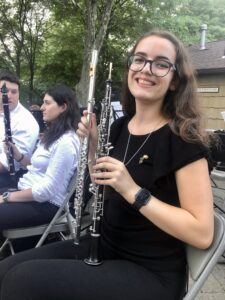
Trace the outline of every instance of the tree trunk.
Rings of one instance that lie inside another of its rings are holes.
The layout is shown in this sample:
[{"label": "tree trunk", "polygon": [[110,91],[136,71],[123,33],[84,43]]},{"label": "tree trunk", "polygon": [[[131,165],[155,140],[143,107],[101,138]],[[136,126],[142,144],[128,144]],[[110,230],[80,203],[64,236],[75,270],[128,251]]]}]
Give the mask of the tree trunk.
[{"label": "tree trunk", "polygon": [[96,49],[99,54],[105,37],[109,22],[113,5],[115,0],[105,0],[105,4],[100,23],[102,25],[96,33],[96,25],[98,16],[97,15],[97,2],[99,1],[93,0],[85,0],[85,41],[83,59],[83,64],[81,73],[80,80],[76,87],[76,94],[81,107],[87,107],[87,101],[89,85],[89,67],[93,48]]}]

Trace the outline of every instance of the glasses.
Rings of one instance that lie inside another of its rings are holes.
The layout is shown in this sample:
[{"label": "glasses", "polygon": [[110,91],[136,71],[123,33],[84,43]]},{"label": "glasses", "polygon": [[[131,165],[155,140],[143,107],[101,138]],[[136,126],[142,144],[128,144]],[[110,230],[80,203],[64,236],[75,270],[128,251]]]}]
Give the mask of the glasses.
[{"label": "glasses", "polygon": [[128,59],[128,68],[131,70],[135,72],[139,72],[142,71],[146,64],[149,63],[150,69],[151,74],[158,77],[162,77],[166,76],[169,72],[171,70],[176,71],[176,69],[175,65],[170,62],[166,60],[160,59],[150,60],[144,59],[146,58],[140,55],[134,54],[135,55],[131,55]]}]

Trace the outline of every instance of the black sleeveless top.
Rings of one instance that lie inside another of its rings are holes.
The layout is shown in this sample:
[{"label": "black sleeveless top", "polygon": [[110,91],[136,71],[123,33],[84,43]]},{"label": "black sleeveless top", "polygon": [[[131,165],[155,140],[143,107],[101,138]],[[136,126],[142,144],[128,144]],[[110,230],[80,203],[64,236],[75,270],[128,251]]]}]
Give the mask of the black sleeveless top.
[{"label": "black sleeveless top", "polygon": [[[107,187],[105,192],[104,213],[101,230],[103,244],[104,242],[117,259],[127,259],[142,265],[149,269],[157,271],[173,271],[183,269],[186,262],[184,243],[161,230],[147,219],[140,213],[134,210],[130,204],[121,197],[114,189]],[[208,150],[201,144],[195,144],[186,142],[172,132],[168,124],[153,132],[139,152],[133,158],[126,167],[137,184],[148,189],[157,198],[166,203],[179,207],[179,200],[175,177],[175,171],[188,164],[204,157],[208,158]],[[111,128],[111,140],[114,147],[110,155],[118,160],[123,161],[129,136],[128,127],[128,118],[123,117],[115,121]],[[148,135],[139,136],[131,135],[130,141],[126,157],[127,162],[142,144]],[[144,154],[149,157],[139,164],[140,159]]]}]

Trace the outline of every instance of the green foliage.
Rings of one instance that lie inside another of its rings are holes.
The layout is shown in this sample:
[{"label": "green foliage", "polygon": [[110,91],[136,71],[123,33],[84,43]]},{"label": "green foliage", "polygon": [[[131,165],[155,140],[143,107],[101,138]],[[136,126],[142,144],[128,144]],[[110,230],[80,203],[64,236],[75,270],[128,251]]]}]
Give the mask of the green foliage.
[{"label": "green foliage", "polygon": [[[57,83],[64,83],[74,88],[79,81],[83,64],[83,54],[86,46],[85,41],[86,34],[85,29],[85,0],[47,0],[39,1],[17,0],[12,1],[7,0],[0,2],[0,68],[9,69],[19,74],[25,85],[30,90],[29,83],[33,79],[34,86],[33,93],[39,95],[47,86]],[[225,30],[224,26],[225,14],[225,0],[169,0],[165,1],[153,0],[115,0],[105,38],[102,46],[97,69],[96,99],[101,100],[105,92],[105,82],[108,76],[108,70],[109,62],[113,62],[113,71],[112,76],[114,94],[119,97],[127,55],[130,48],[141,34],[154,28],[166,29],[175,33],[186,45],[199,44],[200,38],[200,24],[207,24],[206,42],[225,39]],[[23,20],[27,18],[32,7],[36,9],[34,3],[40,5],[48,11],[45,22],[41,23],[39,18],[33,19],[36,36],[23,24]],[[95,27],[96,33],[101,26],[101,17],[106,0],[97,1],[97,13],[95,21]],[[36,49],[33,56],[28,55],[35,45]],[[34,78],[31,78],[31,63],[33,63]],[[9,42],[4,44],[5,40]]]}]

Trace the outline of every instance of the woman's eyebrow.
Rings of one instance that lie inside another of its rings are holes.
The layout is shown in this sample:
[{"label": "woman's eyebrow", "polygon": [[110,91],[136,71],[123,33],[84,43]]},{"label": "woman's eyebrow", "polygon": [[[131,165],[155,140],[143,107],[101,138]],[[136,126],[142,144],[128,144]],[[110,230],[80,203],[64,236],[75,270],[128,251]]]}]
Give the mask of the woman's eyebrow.
[{"label": "woman's eyebrow", "polygon": [[[161,55],[159,55],[155,57],[154,60],[157,59],[161,59],[166,60],[170,62],[171,62],[169,58],[165,56]],[[142,56],[147,57],[147,54],[144,52],[136,52],[135,54],[141,55]]]},{"label": "woman's eyebrow", "polygon": [[146,53],[144,52],[137,52],[133,53],[136,55],[136,54],[147,57]]},{"label": "woman's eyebrow", "polygon": [[161,59],[166,60],[170,62],[170,59],[169,58],[165,56],[160,55],[155,58],[157,59]]}]

